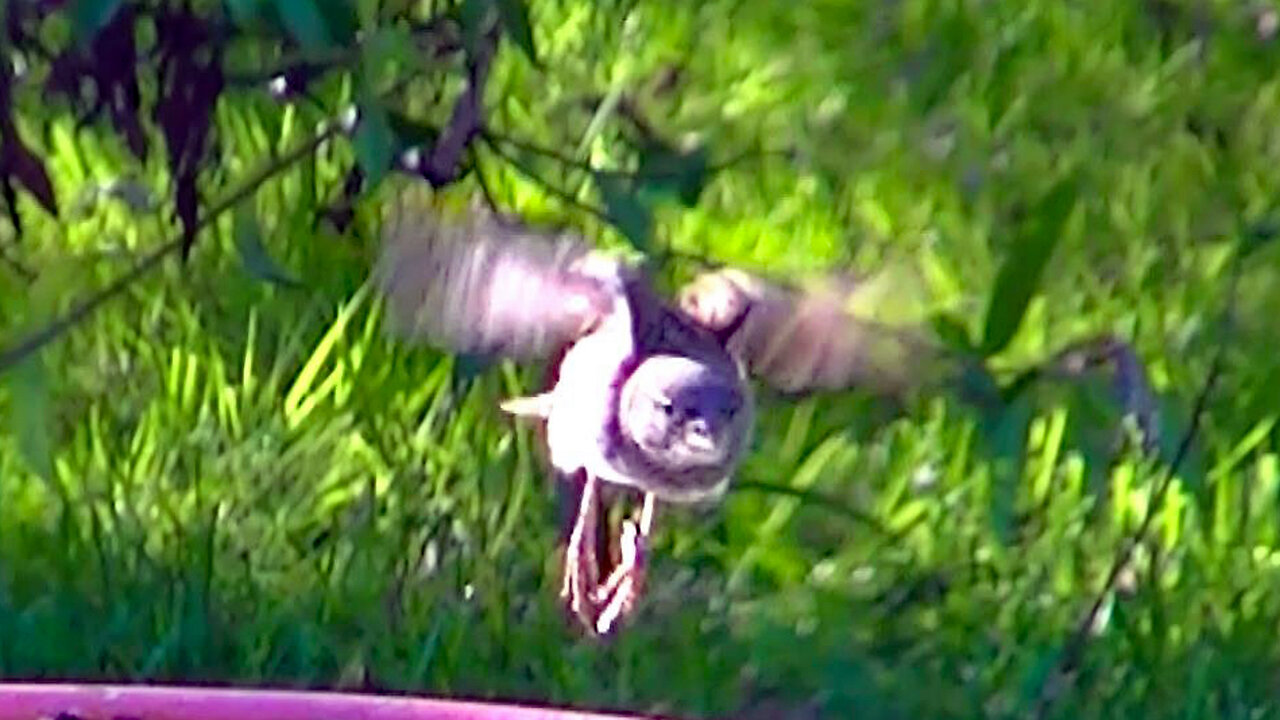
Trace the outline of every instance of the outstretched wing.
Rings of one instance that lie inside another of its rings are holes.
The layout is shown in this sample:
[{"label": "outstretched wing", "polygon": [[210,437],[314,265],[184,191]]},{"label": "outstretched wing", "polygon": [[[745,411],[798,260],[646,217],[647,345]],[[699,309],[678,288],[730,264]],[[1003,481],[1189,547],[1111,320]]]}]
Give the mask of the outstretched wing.
[{"label": "outstretched wing", "polygon": [[923,333],[909,326],[898,326],[867,319],[852,309],[857,283],[838,275],[825,276],[803,288],[770,282],[735,269],[724,269],[702,274],[681,289],[677,299],[682,310],[695,321],[726,338],[726,347],[745,364],[749,372],[779,390],[795,393],[858,387],[885,394],[899,394],[935,377],[945,356]]},{"label": "outstretched wing", "polygon": [[611,309],[616,293],[594,268],[610,262],[578,238],[534,231],[480,210],[449,218],[404,194],[392,205],[384,223],[382,248],[375,275],[386,298],[390,321],[397,332],[450,351],[524,359],[542,358],[588,331]]}]

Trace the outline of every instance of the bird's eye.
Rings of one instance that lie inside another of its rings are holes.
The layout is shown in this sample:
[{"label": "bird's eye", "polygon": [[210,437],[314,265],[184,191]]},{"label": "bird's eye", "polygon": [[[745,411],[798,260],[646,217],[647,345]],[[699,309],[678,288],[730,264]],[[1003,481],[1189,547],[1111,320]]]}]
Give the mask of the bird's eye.
[{"label": "bird's eye", "polygon": [[695,418],[689,422],[687,428],[689,432],[698,437],[703,438],[709,437],[709,428],[705,419],[701,418]]},{"label": "bird's eye", "polygon": [[670,417],[674,415],[675,410],[673,402],[666,398],[658,398],[654,400],[657,406],[666,416]]}]

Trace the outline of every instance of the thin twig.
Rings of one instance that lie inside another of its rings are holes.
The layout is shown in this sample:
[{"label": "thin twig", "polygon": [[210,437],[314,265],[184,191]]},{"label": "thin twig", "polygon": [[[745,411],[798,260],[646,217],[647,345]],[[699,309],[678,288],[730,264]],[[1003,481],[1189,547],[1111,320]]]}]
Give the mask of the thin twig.
[{"label": "thin twig", "polygon": [[[551,159],[567,167],[578,169],[588,173],[607,172],[621,172],[616,170],[604,170],[595,167],[587,161],[577,159],[549,148],[542,147],[514,137],[495,131],[491,128],[483,128],[482,135],[491,146],[500,143],[507,144],[520,150]],[[708,174],[714,174],[731,168],[748,160],[772,156],[789,157],[793,154],[792,150],[751,148],[740,152],[721,161],[707,165]],[[646,177],[664,177],[664,173],[650,173]]]},{"label": "thin twig", "polygon": [[[581,200],[542,177],[499,147],[483,134],[481,137],[493,153],[513,166],[523,175],[543,188],[544,190],[575,208],[590,214],[606,224],[614,225],[605,211]],[[663,263],[673,259],[684,261],[705,269],[722,267],[723,263],[700,253],[693,253],[664,247],[651,253],[651,259],[659,263]],[[481,191],[486,194],[486,201],[497,210],[496,206],[481,179]],[[477,157],[477,177],[479,177],[479,165]]]},{"label": "thin twig", "polygon": [[[481,138],[494,154],[514,167],[523,175],[537,184],[549,193],[575,208],[585,212],[610,225],[614,224],[605,211],[581,200],[537,174],[518,159],[507,153],[488,134],[481,134]],[[723,262],[713,259],[704,254],[675,250],[668,246],[651,252],[650,259],[659,264],[675,259],[687,262],[703,269],[715,269],[723,266]],[[487,195],[486,199],[493,206],[492,197],[487,194],[487,189],[481,180],[481,190]],[[477,176],[479,177],[479,166],[477,157]],[[532,146],[527,147],[532,151],[538,151]],[[549,150],[545,153],[555,154]]]},{"label": "thin twig", "polygon": [[526,166],[517,158],[509,154],[485,135],[480,135],[492,152],[515,167],[521,174],[541,186],[549,193],[576,208],[590,214],[607,223],[611,221],[604,211],[577,198],[567,191],[546,180]]},{"label": "thin twig", "polygon": [[548,158],[568,167],[575,168],[591,174],[600,171],[587,161],[577,159],[551,149],[542,147],[495,131],[486,127],[481,131],[483,139],[491,146],[500,143],[510,145],[520,150]]},{"label": "thin twig", "polygon": [[740,152],[718,163],[709,164],[707,168],[709,174],[715,174],[731,168],[748,160],[776,156],[789,159],[795,155],[795,151],[791,149],[774,149],[752,148]]},{"label": "thin twig", "polygon": [[891,539],[898,539],[913,527],[914,523],[900,531],[894,531],[873,516],[846,504],[835,498],[816,491],[767,482],[750,480],[740,480],[734,482],[731,487],[732,491],[749,491],[788,496],[799,500],[804,504],[808,504],[828,510],[871,528],[881,535]]},{"label": "thin twig", "polygon": [[474,145],[469,148],[469,154],[473,168],[474,178],[489,212],[495,216],[501,216],[502,212],[492,191],[484,175],[479,158],[479,154]]},{"label": "thin twig", "polygon": [[[1077,669],[1088,643],[1091,630],[1095,625],[1108,596],[1127,567],[1136,547],[1143,543],[1180,467],[1188,455],[1199,430],[1208,401],[1221,375],[1227,342],[1220,342],[1216,348],[1204,383],[1194,402],[1189,426],[1181,438],[1175,454],[1150,501],[1140,525],[1128,541],[1122,544],[1111,564],[1103,586],[1098,590],[1088,610],[1066,644],[1055,666],[1046,677],[1040,691],[1036,715],[1039,719],[1046,717],[1054,702],[1062,693],[1056,679],[1066,677]],[[1241,256],[1237,255],[1234,261],[1224,313],[1230,330],[1238,283],[1242,268]]]}]

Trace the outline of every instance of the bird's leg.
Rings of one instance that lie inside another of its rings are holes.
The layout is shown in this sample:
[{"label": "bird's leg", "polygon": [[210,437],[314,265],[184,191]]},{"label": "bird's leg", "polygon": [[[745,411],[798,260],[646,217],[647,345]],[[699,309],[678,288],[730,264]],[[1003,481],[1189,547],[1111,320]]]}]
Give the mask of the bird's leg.
[{"label": "bird's leg", "polygon": [[656,501],[654,495],[646,493],[639,513],[622,521],[617,546],[618,563],[609,570],[606,579],[601,583],[601,558],[614,554],[608,546],[609,536],[608,528],[600,528],[601,505],[599,495],[599,480],[584,470],[581,491],[565,547],[564,572],[560,595],[576,618],[593,635],[601,636],[609,634],[619,622],[631,614],[644,585],[647,542],[651,530]]},{"label": "bird's leg", "polygon": [[619,560],[603,583],[596,588],[593,599],[597,612],[594,630],[601,635],[608,634],[619,620],[624,619],[634,611],[636,601],[643,590],[647,565],[647,543],[651,528],[656,500],[652,493],[645,493],[643,503],[637,517],[623,519],[619,541]]},{"label": "bird's leg", "polygon": [[567,537],[563,563],[564,573],[560,593],[561,599],[567,602],[570,610],[584,625],[594,629],[595,610],[592,603],[594,591],[599,581],[599,565],[596,547],[599,532],[598,527],[599,520],[598,479],[585,470],[581,470],[582,479],[577,505]]}]

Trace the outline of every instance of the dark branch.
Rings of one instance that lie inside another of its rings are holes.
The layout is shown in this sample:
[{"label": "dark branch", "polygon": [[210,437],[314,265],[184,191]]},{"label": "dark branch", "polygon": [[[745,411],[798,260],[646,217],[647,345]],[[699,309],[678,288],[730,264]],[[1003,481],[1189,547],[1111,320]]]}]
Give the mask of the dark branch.
[{"label": "dark branch", "polygon": [[467,87],[456,102],[450,119],[428,157],[424,160],[420,173],[434,187],[440,187],[454,181],[458,178],[463,158],[475,137],[479,135],[483,126],[483,96],[491,65],[497,49],[498,39],[496,26],[478,42],[473,55],[469,58]]}]

